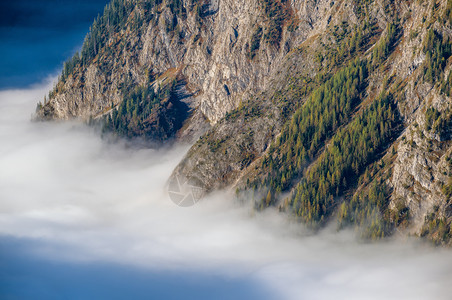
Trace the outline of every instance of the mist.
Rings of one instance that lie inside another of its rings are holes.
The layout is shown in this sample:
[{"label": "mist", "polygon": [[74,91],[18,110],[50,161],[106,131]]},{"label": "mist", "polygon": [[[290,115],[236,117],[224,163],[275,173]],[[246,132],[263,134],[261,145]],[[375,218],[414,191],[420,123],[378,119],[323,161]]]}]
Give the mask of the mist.
[{"label": "mist", "polygon": [[[125,276],[112,280],[129,292],[128,286],[142,282],[143,286],[154,281],[160,285],[187,290],[191,283],[180,279],[184,277],[215,278],[212,282],[199,284],[201,290],[212,284],[223,299],[249,299],[254,297],[276,299],[448,299],[452,292],[452,254],[450,250],[432,248],[409,239],[400,239],[371,244],[357,241],[352,232],[337,232],[331,227],[313,236],[301,225],[272,210],[256,213],[246,204],[237,203],[229,191],[222,191],[209,196],[190,208],[181,208],[171,201],[166,190],[167,179],[191,145],[178,145],[157,150],[135,147],[123,142],[111,144],[101,139],[97,131],[78,122],[30,122],[31,113],[51,85],[50,82],[24,90],[0,91],[0,257],[3,262],[35,257],[44,262],[39,266],[54,266],[58,264],[84,267],[97,264],[112,267],[96,276],[101,277],[110,273],[134,270],[134,276]],[[8,272],[13,272],[17,265],[9,263],[0,276],[1,290],[14,294]],[[170,280],[182,280],[178,284],[162,281],[158,274],[173,274]],[[33,277],[19,282],[28,286],[22,288],[33,290]]]}]

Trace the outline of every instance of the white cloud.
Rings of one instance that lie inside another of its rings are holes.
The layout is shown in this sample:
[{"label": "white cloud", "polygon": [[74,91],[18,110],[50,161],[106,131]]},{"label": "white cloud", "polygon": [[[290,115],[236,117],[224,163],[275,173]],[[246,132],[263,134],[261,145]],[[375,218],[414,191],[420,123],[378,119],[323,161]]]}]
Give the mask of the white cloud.
[{"label": "white cloud", "polygon": [[165,189],[166,179],[189,147],[183,146],[158,150],[131,148],[123,144],[106,144],[94,130],[77,123],[30,123],[30,114],[47,87],[21,91],[0,92],[0,234],[39,241],[35,251],[55,259],[93,261],[100,260],[117,262],[155,269],[212,270],[231,276],[246,274],[278,292],[285,299],[448,299],[452,289],[452,256],[450,251],[435,250],[407,241],[390,242],[369,245],[356,243],[350,233],[326,230],[318,236],[304,235],[302,227],[273,211],[251,214],[250,209],[234,202],[228,193],[217,193],[191,208],[180,208],[170,201]]}]

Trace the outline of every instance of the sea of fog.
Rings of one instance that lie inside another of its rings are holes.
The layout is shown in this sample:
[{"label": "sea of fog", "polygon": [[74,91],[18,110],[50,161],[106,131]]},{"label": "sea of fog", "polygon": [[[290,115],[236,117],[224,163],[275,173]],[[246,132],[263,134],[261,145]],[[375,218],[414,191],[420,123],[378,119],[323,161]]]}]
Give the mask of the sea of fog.
[{"label": "sea of fog", "polygon": [[170,199],[165,187],[167,178],[188,149],[189,145],[177,145],[157,150],[132,147],[122,142],[112,144],[102,140],[96,130],[75,122],[30,122],[31,115],[36,105],[51,85],[47,84],[23,90],[0,91],[0,298],[5,299],[449,299],[452,294],[452,251],[432,248],[406,239],[372,244],[358,242],[350,232],[337,232],[332,228],[312,236],[298,224],[289,222],[288,218],[271,210],[255,214],[248,206],[237,203],[227,191],[212,195],[190,208],[177,207]]}]

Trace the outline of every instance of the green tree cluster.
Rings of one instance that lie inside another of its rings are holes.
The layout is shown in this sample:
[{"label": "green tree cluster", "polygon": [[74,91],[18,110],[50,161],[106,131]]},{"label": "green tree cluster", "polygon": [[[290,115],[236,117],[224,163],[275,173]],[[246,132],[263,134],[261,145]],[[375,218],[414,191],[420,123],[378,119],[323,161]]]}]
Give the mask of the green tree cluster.
[{"label": "green tree cluster", "polygon": [[373,66],[378,66],[382,64],[386,59],[392,51],[393,48],[396,41],[397,33],[397,28],[395,24],[389,23],[387,26],[387,30],[386,34],[375,47],[375,48],[372,53],[372,62]]},{"label": "green tree cluster", "polygon": [[176,131],[180,126],[180,120],[183,120],[182,111],[177,100],[176,89],[176,81],[154,93],[153,85],[137,86],[125,94],[122,102],[115,108],[104,118],[103,133],[112,133],[118,136],[129,138],[136,137],[140,137],[157,140],[162,140],[168,137]]},{"label": "green tree cluster", "polygon": [[432,107],[431,107],[427,109],[425,115],[425,128],[428,132],[429,131],[432,129],[433,124],[435,124],[439,119],[441,115],[439,111],[436,109]]},{"label": "green tree cluster", "polygon": [[[447,62],[452,53],[451,43],[448,38],[446,39],[434,30],[430,29],[427,35],[424,46],[423,50],[426,55],[426,59],[424,65],[424,78],[427,82],[434,83],[439,79],[444,87],[442,75]],[[447,83],[449,83],[449,79]]]},{"label": "green tree cluster", "polygon": [[316,226],[323,221],[330,215],[337,204],[335,201],[336,197],[342,196],[345,191],[354,186],[356,179],[366,166],[376,159],[378,154],[383,150],[394,132],[394,129],[398,123],[392,97],[388,95],[379,97],[371,106],[353,120],[350,124],[335,135],[325,151],[316,163],[301,180],[291,198],[292,206],[296,213],[305,223]]},{"label": "green tree cluster", "polygon": [[283,128],[281,134],[274,144],[270,146],[269,152],[262,161],[262,167],[268,171],[267,176],[259,183],[260,187],[267,187],[274,191],[274,195],[291,187],[294,179],[302,174],[304,168],[316,155],[318,151],[324,144],[336,131],[339,127],[347,123],[356,107],[360,102],[360,94],[364,88],[367,75],[366,62],[356,59],[338,72],[314,91],[303,106],[296,110],[291,119]]},{"label": "green tree cluster", "polygon": [[326,61],[323,67],[341,66],[345,62],[351,59],[360,53],[364,52],[372,45],[372,41],[378,32],[378,27],[376,23],[372,23],[367,19],[362,20],[360,25],[353,25],[352,28],[348,22],[344,21],[339,25],[336,25],[330,29],[332,38],[334,36],[334,43],[331,43],[327,50],[320,54],[319,52],[317,59],[320,62]]},{"label": "green tree cluster", "polygon": [[452,112],[449,108],[441,113],[435,108],[431,107],[426,110],[425,117],[425,129],[429,131],[433,130],[443,141],[452,139]]},{"label": "green tree cluster", "polygon": [[[385,183],[385,182],[381,180],[375,180],[370,187],[366,191],[355,194],[349,202],[344,201],[339,207],[337,220],[339,229],[347,226],[354,225],[362,229],[363,230],[362,234],[365,238],[376,239],[382,238],[386,235],[389,235],[392,231],[393,226],[388,213],[387,208],[389,201],[389,189]],[[402,208],[398,211],[398,215],[403,218],[407,217],[407,208]]]},{"label": "green tree cluster", "polygon": [[353,0],[353,6],[355,9],[356,15],[362,18],[368,15],[368,13],[369,5],[374,1],[372,0]]},{"label": "green tree cluster", "polygon": [[444,194],[448,199],[452,199],[452,177],[449,176],[449,180],[448,183],[443,185],[442,187],[442,191]]}]

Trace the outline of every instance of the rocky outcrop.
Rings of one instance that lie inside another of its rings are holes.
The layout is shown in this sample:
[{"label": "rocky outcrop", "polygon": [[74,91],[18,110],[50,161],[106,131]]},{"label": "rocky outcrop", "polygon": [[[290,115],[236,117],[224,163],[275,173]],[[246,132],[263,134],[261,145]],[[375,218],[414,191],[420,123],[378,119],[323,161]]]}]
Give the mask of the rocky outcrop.
[{"label": "rocky outcrop", "polygon": [[451,215],[445,210],[449,210],[450,201],[443,191],[443,187],[448,184],[452,174],[450,159],[452,152],[452,140],[442,140],[437,133],[427,127],[425,114],[427,107],[436,107],[444,111],[450,108],[452,103],[442,95],[438,95],[431,89],[425,98],[430,99],[430,103],[422,101],[417,113],[410,116],[413,120],[399,139],[397,149],[397,158],[394,163],[391,185],[395,188],[391,198],[391,207],[394,208],[400,201],[409,208],[411,220],[408,232],[419,234],[425,224],[427,216],[435,210],[439,209],[441,217],[450,219]]}]

